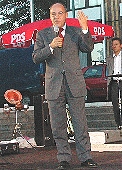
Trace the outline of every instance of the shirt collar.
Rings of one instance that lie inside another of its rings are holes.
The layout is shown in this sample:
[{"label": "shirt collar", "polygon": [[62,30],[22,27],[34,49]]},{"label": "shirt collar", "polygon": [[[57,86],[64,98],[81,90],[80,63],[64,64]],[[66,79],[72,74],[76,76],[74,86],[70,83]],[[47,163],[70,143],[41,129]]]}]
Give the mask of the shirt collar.
[{"label": "shirt collar", "polygon": [[62,27],[65,31],[66,29],[66,22],[65,25]]},{"label": "shirt collar", "polygon": [[[66,30],[66,22],[62,28],[65,30]],[[53,25],[53,27],[54,27],[54,26]]]},{"label": "shirt collar", "polygon": [[[118,55],[116,56],[120,56],[121,54],[121,50]],[[116,57],[115,53],[114,52],[113,57]]]}]

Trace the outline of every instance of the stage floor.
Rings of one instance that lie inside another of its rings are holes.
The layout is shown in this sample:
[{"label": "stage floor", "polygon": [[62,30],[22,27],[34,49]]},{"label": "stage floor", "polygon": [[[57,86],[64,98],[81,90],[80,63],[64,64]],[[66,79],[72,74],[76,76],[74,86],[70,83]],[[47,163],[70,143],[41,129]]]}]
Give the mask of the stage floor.
[{"label": "stage floor", "polygon": [[[0,156],[0,170],[54,170],[57,168],[58,164],[58,162],[56,156],[57,151],[55,146],[50,146],[46,147],[38,147],[34,149],[35,148],[20,148],[20,153],[18,154],[13,154],[2,156]],[[94,161],[98,163],[98,168],[91,168],[94,170],[94,169],[101,170],[122,170],[122,152],[120,151],[103,151],[105,152],[92,151],[91,153]],[[72,153],[71,169],[78,169],[83,170],[88,169],[90,168],[80,168],[80,163],[77,157],[74,145],[71,145]]]}]

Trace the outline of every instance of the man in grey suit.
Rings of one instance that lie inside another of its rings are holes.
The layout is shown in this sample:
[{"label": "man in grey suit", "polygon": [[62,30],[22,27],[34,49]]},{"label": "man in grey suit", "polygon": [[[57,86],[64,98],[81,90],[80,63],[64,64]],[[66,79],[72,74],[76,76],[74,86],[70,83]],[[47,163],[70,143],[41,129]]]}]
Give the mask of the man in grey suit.
[{"label": "man in grey suit", "polygon": [[[38,32],[34,49],[33,56],[33,60],[35,63],[39,63],[45,60],[46,62],[45,85],[45,93],[48,104],[51,124],[53,135],[58,151],[57,156],[59,163],[58,169],[70,169],[71,153],[70,146],[68,142],[67,129],[66,104],[68,103],[72,119],[75,136],[76,148],[79,159],[81,162],[81,166],[90,167],[96,167],[97,165],[91,158],[90,150],[91,148],[89,138],[87,125],[85,111],[85,102],[86,88],[84,78],[80,67],[79,54],[79,50],[83,52],[91,52],[93,49],[93,44],[91,36],[88,30],[87,22],[87,18],[82,11],[78,11],[78,18],[80,25],[83,29],[71,26],[67,26],[65,22],[67,15],[66,8],[60,3],[54,3],[50,8],[50,18],[52,22],[53,26]],[[63,28],[60,36],[57,30]]]},{"label": "man in grey suit", "polygon": [[122,44],[121,39],[117,37],[115,37],[112,39],[112,43],[113,55],[106,58],[107,67],[109,72],[109,74],[107,82],[108,86],[108,90],[110,93],[112,101],[114,114],[116,124],[117,124],[118,129],[121,129],[122,128],[121,121],[121,117],[119,105],[120,101],[119,103],[119,99],[118,86],[120,89],[122,94],[122,76],[121,78],[122,74],[122,50],[121,52]]}]

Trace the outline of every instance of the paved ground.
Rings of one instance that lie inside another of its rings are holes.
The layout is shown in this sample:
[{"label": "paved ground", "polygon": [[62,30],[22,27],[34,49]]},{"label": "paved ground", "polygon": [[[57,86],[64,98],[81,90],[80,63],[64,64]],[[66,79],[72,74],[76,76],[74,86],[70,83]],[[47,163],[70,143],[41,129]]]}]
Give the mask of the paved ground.
[{"label": "paved ground", "polygon": [[[55,169],[58,165],[58,163],[56,157],[56,151],[57,153],[55,146],[49,146],[47,147],[37,147],[36,150],[33,148],[20,148],[20,153],[18,154],[13,154],[2,156],[0,156],[0,170],[55,170]],[[97,162],[99,166],[98,168],[91,168],[94,170],[94,169],[99,170],[122,170],[122,152],[120,151],[110,151],[104,152],[92,151],[91,153],[95,162]],[[71,165],[71,169],[78,169],[83,170],[87,169],[89,170],[89,168],[79,168],[80,163],[77,158],[75,148],[74,146],[71,146],[73,155]]]}]

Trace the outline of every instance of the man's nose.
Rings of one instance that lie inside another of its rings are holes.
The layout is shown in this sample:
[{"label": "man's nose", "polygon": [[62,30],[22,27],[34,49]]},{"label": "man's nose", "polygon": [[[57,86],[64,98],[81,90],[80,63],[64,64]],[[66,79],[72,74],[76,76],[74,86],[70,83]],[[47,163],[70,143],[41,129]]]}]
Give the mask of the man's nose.
[{"label": "man's nose", "polygon": [[59,18],[59,14],[57,14],[59,13],[55,14],[54,18]]}]

